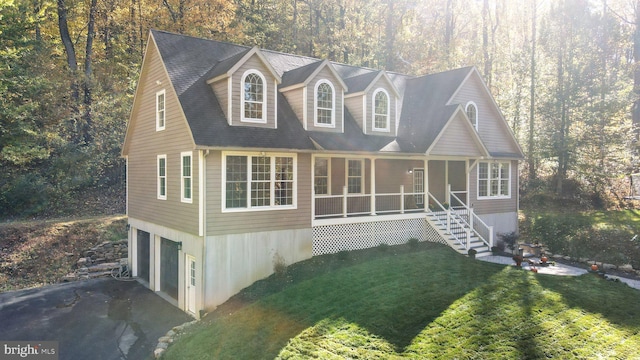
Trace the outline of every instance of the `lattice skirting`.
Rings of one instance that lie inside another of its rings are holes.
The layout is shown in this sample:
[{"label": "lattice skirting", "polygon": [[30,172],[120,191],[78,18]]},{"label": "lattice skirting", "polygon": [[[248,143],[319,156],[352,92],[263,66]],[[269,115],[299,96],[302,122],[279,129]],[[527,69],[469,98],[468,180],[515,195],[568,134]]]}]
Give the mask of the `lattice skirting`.
[{"label": "lattice skirting", "polygon": [[434,228],[424,219],[417,219],[391,220],[386,221],[318,226],[313,228],[313,245],[312,252],[313,256],[332,253],[336,253],[345,250],[349,251],[374,247],[384,243],[390,245],[396,245],[405,243],[411,238],[416,238],[420,241],[428,241],[446,243]]}]

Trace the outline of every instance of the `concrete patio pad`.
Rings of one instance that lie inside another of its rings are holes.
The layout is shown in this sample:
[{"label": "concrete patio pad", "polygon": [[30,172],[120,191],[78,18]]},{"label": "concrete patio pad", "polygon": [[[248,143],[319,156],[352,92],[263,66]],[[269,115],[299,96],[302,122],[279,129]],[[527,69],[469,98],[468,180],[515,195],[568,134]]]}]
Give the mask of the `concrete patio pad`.
[{"label": "concrete patio pad", "polygon": [[[540,274],[545,274],[565,276],[580,276],[589,272],[585,269],[580,268],[559,263],[555,263],[555,265],[541,266],[537,266],[538,272]],[[478,260],[507,265],[515,265],[515,263],[511,257],[495,255],[486,256],[477,258]],[[610,278],[617,279],[636,289],[640,289],[640,280],[636,280],[613,275],[606,275]],[[523,262],[522,268],[526,270],[530,270],[530,266],[527,262]],[[533,258],[534,261],[539,262],[539,259]]]}]

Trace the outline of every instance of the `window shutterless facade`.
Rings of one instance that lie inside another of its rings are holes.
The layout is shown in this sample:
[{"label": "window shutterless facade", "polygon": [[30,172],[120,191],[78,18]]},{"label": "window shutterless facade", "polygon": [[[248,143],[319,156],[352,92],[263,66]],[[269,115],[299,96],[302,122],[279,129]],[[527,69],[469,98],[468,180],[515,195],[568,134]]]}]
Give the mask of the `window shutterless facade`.
[{"label": "window shutterless facade", "polygon": [[373,130],[378,131],[390,131],[390,99],[388,93],[383,89],[378,89],[373,95],[373,109],[372,113],[373,119]]},{"label": "window shutterless facade", "polygon": [[511,166],[510,162],[478,162],[478,199],[499,198],[510,198],[510,173]]},{"label": "window shutterless facade", "polygon": [[316,195],[330,195],[330,190],[329,192],[330,186],[329,182],[330,178],[329,176],[330,170],[330,162],[328,158],[315,158],[314,169],[314,191]]},{"label": "window shutterless facade", "polygon": [[321,80],[316,84],[315,91],[315,102],[314,100],[315,116],[314,123],[316,126],[327,127],[335,127],[335,91],[331,83],[326,80]]},{"label": "window shutterless facade", "polygon": [[185,152],[181,154],[181,198],[182,202],[192,203],[192,152]]},{"label": "window shutterless facade", "polygon": [[478,129],[478,114],[477,107],[474,102],[468,102],[465,109],[467,115],[470,121],[476,130]]},{"label": "window shutterless facade", "polygon": [[166,164],[166,155],[158,155],[157,158],[157,198],[161,200],[166,200],[167,196],[167,187]]},{"label": "window shutterless facade", "polygon": [[242,76],[242,92],[241,96],[242,102],[241,106],[242,110],[242,121],[250,122],[267,123],[266,114],[267,92],[266,81],[263,75],[259,72],[255,70],[249,70]]},{"label": "window shutterless facade", "polygon": [[252,154],[248,155],[242,154],[223,154],[224,170],[223,178],[225,185],[223,194],[224,198],[223,205],[223,210],[250,210],[296,208],[296,178],[297,156],[289,154],[276,154],[270,155]]},{"label": "window shutterless facade", "polygon": [[156,131],[160,131],[165,129],[166,121],[166,102],[165,89],[156,92]]},{"label": "window shutterless facade", "polygon": [[363,192],[363,171],[364,167],[363,164],[363,160],[353,160],[351,159],[347,161],[347,185],[348,193],[355,194],[359,194]]}]

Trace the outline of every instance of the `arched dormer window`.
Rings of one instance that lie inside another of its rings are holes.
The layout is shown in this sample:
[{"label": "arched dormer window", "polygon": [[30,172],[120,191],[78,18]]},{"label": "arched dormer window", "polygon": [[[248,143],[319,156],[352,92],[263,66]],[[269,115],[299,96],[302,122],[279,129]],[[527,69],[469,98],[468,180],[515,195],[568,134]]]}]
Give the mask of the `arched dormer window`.
[{"label": "arched dormer window", "polygon": [[333,86],[328,80],[321,80],[316,83],[314,94],[315,92],[315,103],[314,101],[315,114],[314,125],[322,127],[335,127],[335,91]]},{"label": "arched dormer window", "polygon": [[259,72],[255,70],[249,70],[243,74],[242,81],[242,93],[241,97],[242,105],[242,121],[266,123],[267,119],[266,118],[267,88],[264,76]]},{"label": "arched dormer window", "polygon": [[478,128],[478,113],[476,104],[473,102],[468,102],[465,109],[467,116],[472,124],[477,131]]},{"label": "arched dormer window", "polygon": [[372,113],[373,119],[373,130],[378,131],[390,131],[390,98],[387,92],[383,89],[377,89],[373,94],[373,109]]}]

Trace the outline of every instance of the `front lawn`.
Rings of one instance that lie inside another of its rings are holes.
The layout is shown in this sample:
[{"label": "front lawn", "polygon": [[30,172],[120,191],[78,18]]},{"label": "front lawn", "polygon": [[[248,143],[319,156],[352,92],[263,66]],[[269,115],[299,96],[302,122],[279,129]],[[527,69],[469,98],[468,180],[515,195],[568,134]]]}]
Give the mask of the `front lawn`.
[{"label": "front lawn", "polygon": [[286,274],[275,275],[253,285],[211,314],[169,348],[165,356],[169,359],[287,359],[314,358],[331,359],[354,358],[458,358],[499,359],[548,358],[638,358],[637,351],[640,347],[640,291],[590,275],[574,278],[544,275],[469,259],[442,245],[427,243],[414,246],[404,245],[317,257],[289,267]]}]

